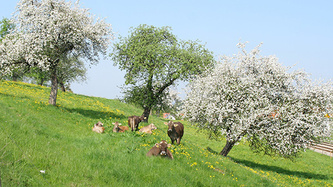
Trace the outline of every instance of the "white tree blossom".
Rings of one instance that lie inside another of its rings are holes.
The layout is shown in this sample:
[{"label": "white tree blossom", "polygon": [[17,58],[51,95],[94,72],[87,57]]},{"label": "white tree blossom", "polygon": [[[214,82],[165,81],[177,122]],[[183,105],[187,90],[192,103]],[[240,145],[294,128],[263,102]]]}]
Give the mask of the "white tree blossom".
[{"label": "white tree blossom", "polygon": [[[93,15],[89,14],[88,9],[83,9],[79,7],[79,0],[73,4],[64,0],[20,0],[17,5],[15,14],[12,20],[15,25],[15,29],[5,37],[0,45],[0,66],[2,73],[10,73],[13,68],[21,66],[30,67],[37,67],[47,71],[51,71],[51,74],[56,75],[56,71],[61,58],[70,54],[73,56],[86,58],[93,63],[98,63],[98,59],[100,53],[105,55],[113,37],[111,25],[98,18],[95,20]],[[56,98],[56,88],[52,87],[51,95]],[[56,77],[52,76],[52,85],[55,85]],[[49,103],[55,105],[55,99],[53,103]]]},{"label": "white tree blossom", "polygon": [[238,54],[231,57],[227,56],[222,56],[213,69],[208,70],[203,74],[199,76],[189,84],[187,96],[184,106],[185,115],[191,122],[196,122],[199,127],[208,129],[216,134],[225,135],[227,140],[227,144],[220,154],[226,156],[229,152],[235,143],[245,137],[249,142],[251,147],[256,151],[263,151],[264,153],[272,155],[277,154],[290,158],[297,155],[297,153],[317,138],[326,137],[330,136],[332,120],[327,118],[327,114],[332,113],[333,89],[331,82],[322,83],[312,83],[305,72],[301,71],[289,72],[291,68],[282,66],[275,56],[262,57],[259,53],[259,49],[260,45],[248,53],[245,49],[245,44],[237,44],[241,50]]}]

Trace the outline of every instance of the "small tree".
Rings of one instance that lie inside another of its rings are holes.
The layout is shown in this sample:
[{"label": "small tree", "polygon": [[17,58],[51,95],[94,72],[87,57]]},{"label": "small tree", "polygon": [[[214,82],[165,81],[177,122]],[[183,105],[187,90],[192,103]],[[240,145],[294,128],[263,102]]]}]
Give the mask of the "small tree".
[{"label": "small tree", "polygon": [[13,32],[7,35],[3,40],[0,46],[1,61],[0,62],[0,68],[3,73],[10,73],[13,67],[37,67],[45,71],[50,72],[51,80],[51,90],[49,104],[56,105],[57,92],[58,88],[58,82],[57,73],[61,59],[68,56],[81,57],[88,59],[91,63],[97,63],[99,54],[105,54],[112,38],[111,26],[102,20],[95,21],[93,16],[89,14],[88,10],[79,8],[79,0],[73,6],[72,3],[64,0],[20,0],[17,6],[17,10],[13,20],[16,26]]},{"label": "small tree", "polygon": [[169,27],[158,28],[153,26],[141,25],[131,31],[130,37],[124,38],[120,38],[120,41],[114,45],[114,51],[111,55],[115,65],[119,66],[121,70],[126,70],[125,78],[127,87],[124,87],[127,100],[139,105],[144,109],[143,115],[146,117],[146,121],[148,121],[149,114],[152,108],[158,104],[165,94],[164,92],[169,86],[174,85],[177,80],[181,80],[185,81],[194,75],[199,74],[208,66],[213,62],[213,58],[212,53],[205,49],[203,45],[192,41],[181,41],[177,40],[176,36],[171,33]]},{"label": "small tree", "polygon": [[[66,58],[60,60],[57,70],[57,77],[58,81],[57,81],[62,91],[66,91],[65,86],[69,87],[72,82],[76,81],[78,82],[87,80],[86,79],[86,75],[87,69],[86,69],[83,61],[75,57],[64,57]],[[44,70],[37,67],[32,67],[34,68],[30,68],[30,72],[25,74],[25,77],[27,77],[33,80],[39,85],[44,85],[44,83],[49,83],[50,79],[50,72],[48,71],[44,71]]]},{"label": "small tree", "polygon": [[28,73],[25,74],[25,78],[33,83],[41,86],[45,86],[50,80],[50,72],[48,71],[44,71],[44,70],[37,67],[31,67]]},{"label": "small tree", "polygon": [[66,86],[66,83],[68,88],[72,82],[77,81],[77,82],[84,81],[87,79],[86,74],[87,70],[85,66],[83,61],[75,57],[66,57],[65,59],[61,60],[61,62],[59,66],[58,75],[57,74],[59,84],[62,91],[66,92],[65,84]]},{"label": "small tree", "polygon": [[225,135],[227,142],[220,154],[226,156],[235,144],[243,138],[247,139],[252,149],[270,155],[281,155],[288,158],[296,156],[299,151],[303,149],[310,143],[324,137],[328,137],[330,133],[331,119],[325,117],[325,115],[332,112],[332,83],[327,83],[313,84],[307,77],[306,73],[299,71],[288,73],[290,68],[283,67],[274,56],[263,57],[259,55],[259,46],[249,53],[245,52],[245,44],[238,44],[242,50],[239,54],[231,57],[223,56],[213,70],[206,72],[190,83],[186,101],[185,102],[185,115],[191,122],[196,122],[199,127],[207,129],[216,134]]}]

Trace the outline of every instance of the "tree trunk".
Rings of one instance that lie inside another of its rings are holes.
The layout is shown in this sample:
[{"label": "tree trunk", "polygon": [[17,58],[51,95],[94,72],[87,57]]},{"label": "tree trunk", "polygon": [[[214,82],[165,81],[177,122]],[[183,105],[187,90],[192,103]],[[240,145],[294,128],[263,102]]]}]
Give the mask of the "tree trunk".
[{"label": "tree trunk", "polygon": [[43,86],[44,82],[44,78],[40,78],[40,82],[39,85],[42,86]]},{"label": "tree trunk", "polygon": [[17,82],[18,78],[18,77],[17,73],[14,72],[12,76],[12,80],[16,82]]},{"label": "tree trunk", "polygon": [[233,147],[235,145],[236,141],[229,141],[227,140],[225,147],[223,149],[219,154],[224,156],[228,156],[227,155]]},{"label": "tree trunk", "polygon": [[150,116],[151,107],[144,107],[144,111],[142,115],[146,118],[142,121],[144,122],[148,122],[149,114]]},{"label": "tree trunk", "polygon": [[61,90],[64,92],[66,92],[65,86],[63,82],[61,81],[59,82]]},{"label": "tree trunk", "polygon": [[49,104],[56,106],[57,93],[58,89],[58,82],[57,77],[56,66],[52,66],[51,71],[51,91],[49,99]]},{"label": "tree trunk", "polygon": [[146,122],[148,122],[149,117],[151,109],[152,109],[152,106],[154,102],[155,98],[153,91],[153,73],[151,72],[149,72],[149,75],[147,83],[147,92],[146,97],[147,97],[146,101],[148,101],[145,103],[143,115],[145,117],[143,121]]}]

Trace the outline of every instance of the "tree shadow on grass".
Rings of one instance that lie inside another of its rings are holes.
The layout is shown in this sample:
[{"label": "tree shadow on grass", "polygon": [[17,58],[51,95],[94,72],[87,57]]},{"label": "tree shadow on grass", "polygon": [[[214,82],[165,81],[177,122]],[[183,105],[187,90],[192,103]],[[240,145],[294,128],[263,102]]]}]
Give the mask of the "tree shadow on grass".
[{"label": "tree shadow on grass", "polygon": [[[287,175],[291,175],[295,176],[299,178],[313,179],[322,180],[326,180],[330,178],[326,175],[310,173],[311,172],[294,171],[288,170],[280,167],[267,165],[257,163],[247,160],[230,157],[229,157],[231,160],[239,164],[241,164],[254,169],[259,169],[265,171],[270,171],[275,172],[281,174]],[[212,153],[215,154],[220,154],[209,147],[207,147],[207,150]]]},{"label": "tree shadow on grass", "polygon": [[31,97],[19,95],[17,95],[9,93],[1,93],[0,91],[0,95],[3,95],[5,97],[9,97],[13,99],[14,100],[18,100],[23,99],[30,100],[31,98]]},{"label": "tree shadow on grass", "polygon": [[281,168],[281,167],[265,165],[261,164],[255,163],[251,161],[241,159],[233,158],[231,156],[231,159],[237,163],[242,164],[249,167],[254,168],[256,168],[265,171],[271,171],[276,172],[280,174],[291,175],[299,177],[297,178],[315,179],[321,180],[325,180],[329,179],[328,176],[320,174],[316,174],[308,172],[297,171],[293,171]]},{"label": "tree shadow on grass", "polygon": [[219,153],[209,147],[207,147],[207,150],[212,153],[215,154],[219,154]]},{"label": "tree shadow on grass", "polygon": [[[78,108],[69,108],[61,106],[57,106],[57,107],[67,111],[70,113],[77,113],[86,117],[88,117],[92,119],[107,119],[111,117],[114,119],[114,118],[123,119],[127,119],[127,116],[126,116],[122,114],[117,114],[110,112],[106,113],[106,112],[97,111],[93,110],[89,110]],[[3,97],[8,97],[18,100],[23,100],[21,99],[30,100],[36,100],[28,96],[17,95],[8,93],[0,93],[0,95],[5,96]],[[45,106],[45,104],[40,104],[43,106]],[[50,104],[49,106],[51,106]]]},{"label": "tree shadow on grass", "polygon": [[66,110],[71,113],[77,113],[84,116],[89,118],[98,120],[99,119],[109,119],[110,117],[114,119],[116,118],[123,119],[127,119],[127,117],[125,115],[121,114],[116,114],[111,112],[107,112],[109,113],[99,111],[83,109],[79,108],[69,108],[63,107],[64,110]]}]

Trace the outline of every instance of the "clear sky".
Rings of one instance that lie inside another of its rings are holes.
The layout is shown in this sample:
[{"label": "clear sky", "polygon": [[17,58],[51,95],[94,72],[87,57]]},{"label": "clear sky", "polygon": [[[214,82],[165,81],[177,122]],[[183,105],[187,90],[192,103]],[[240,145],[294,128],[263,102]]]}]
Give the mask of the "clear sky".
[{"label": "clear sky", "polygon": [[[217,0],[193,1],[187,0],[123,0],[119,1],[101,0],[80,0],[81,7],[89,8],[91,13],[97,17],[106,18],[107,23],[111,23],[116,37],[128,35],[131,27],[136,27],[140,24],[145,24],[157,26],[171,26],[173,34],[182,40],[200,40],[208,49],[212,50],[217,60],[220,55],[231,55],[238,52],[236,45],[239,41],[248,41],[248,51],[263,41],[261,49],[263,55],[274,55],[278,57],[281,63],[287,66],[296,65],[295,69],[302,69],[311,74],[313,79],[322,79],[326,80],[333,79],[333,0],[274,0],[270,1],[264,0],[235,0],[231,1]],[[112,98],[122,97],[119,86],[124,84],[124,73],[114,66],[112,61],[101,58],[100,63],[88,69],[88,79],[86,83],[72,83],[72,90],[76,93],[85,95]],[[2,0],[0,8],[0,18],[10,18],[15,9],[18,0]]]}]

